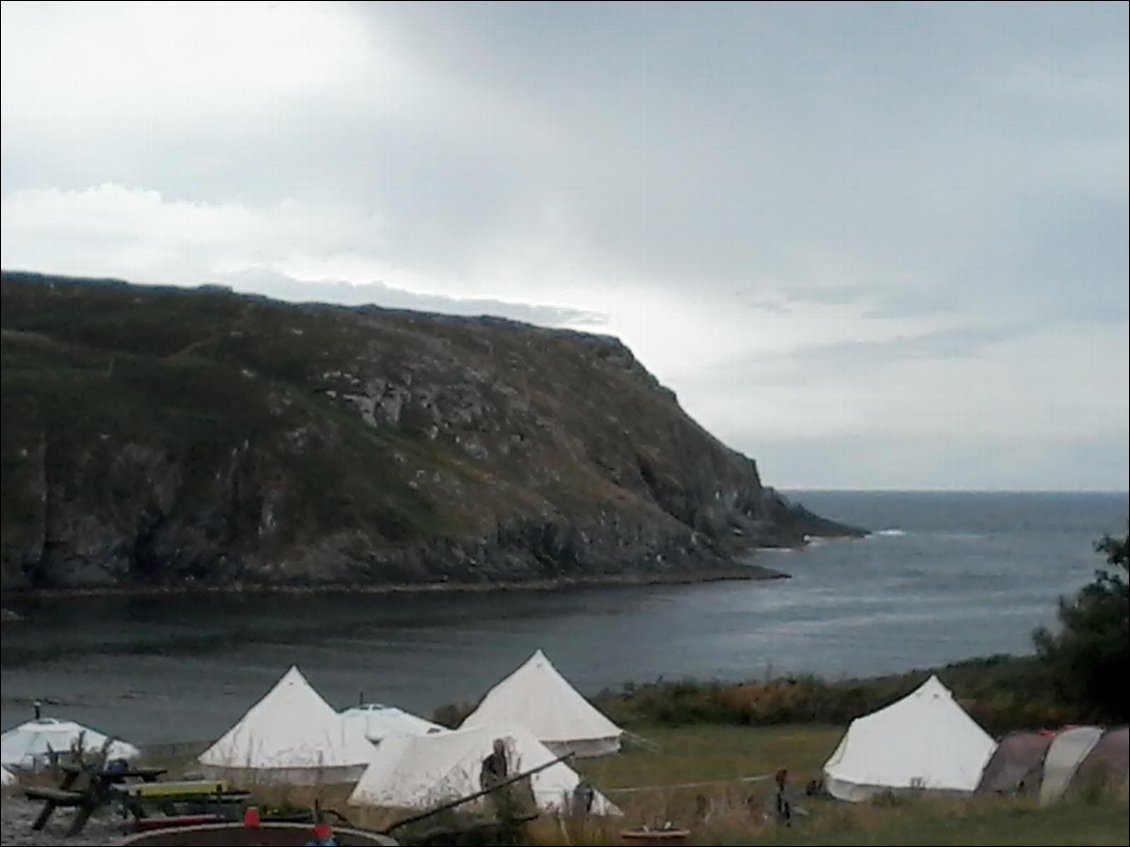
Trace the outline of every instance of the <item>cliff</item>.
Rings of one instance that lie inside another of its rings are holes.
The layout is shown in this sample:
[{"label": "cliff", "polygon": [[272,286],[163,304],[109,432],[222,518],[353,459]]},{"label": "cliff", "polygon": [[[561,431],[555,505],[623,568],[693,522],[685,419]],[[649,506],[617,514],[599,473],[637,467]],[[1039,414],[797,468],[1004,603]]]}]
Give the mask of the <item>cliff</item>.
[{"label": "cliff", "polygon": [[614,338],[529,326],[501,320],[315,304],[293,305],[207,286],[195,289],[163,288],[5,272],[2,277],[2,587],[8,589],[137,586],[477,583],[597,578],[692,578],[735,569],[734,554],[753,546],[802,545],[806,535],[857,535],[860,531],[823,520],[762,485],[754,462],[721,444],[682,412],[675,398]]}]

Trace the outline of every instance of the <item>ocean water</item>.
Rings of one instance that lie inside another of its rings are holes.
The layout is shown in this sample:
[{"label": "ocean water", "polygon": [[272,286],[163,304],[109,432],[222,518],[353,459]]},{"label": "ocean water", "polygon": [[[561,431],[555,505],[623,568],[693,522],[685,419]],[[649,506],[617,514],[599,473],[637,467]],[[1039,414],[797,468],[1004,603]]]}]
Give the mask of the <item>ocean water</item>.
[{"label": "ocean water", "polygon": [[872,530],[868,539],[817,542],[802,551],[761,551],[756,560],[792,574],[789,580],[467,594],[125,597],[7,602],[27,619],[3,626],[0,648],[0,725],[5,729],[31,716],[34,699],[46,701],[45,713],[72,718],[138,743],[205,740],[221,734],[294,663],[332,704],[341,708],[365,698],[428,714],[442,703],[474,700],[540,647],[583,693],[661,678],[742,679],[810,672],[832,679],[910,670],[982,655],[1030,653],[1032,628],[1055,623],[1056,599],[1085,585],[1104,560],[1092,547],[1102,535],[1126,533],[1128,494],[1039,493],[787,492],[816,513]]}]

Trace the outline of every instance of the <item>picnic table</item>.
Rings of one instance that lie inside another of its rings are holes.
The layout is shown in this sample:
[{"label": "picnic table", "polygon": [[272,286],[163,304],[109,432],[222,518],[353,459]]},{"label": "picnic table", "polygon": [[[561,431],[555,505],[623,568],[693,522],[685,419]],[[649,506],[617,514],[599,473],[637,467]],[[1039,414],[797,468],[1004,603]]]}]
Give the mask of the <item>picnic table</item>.
[{"label": "picnic table", "polygon": [[63,776],[57,787],[31,787],[24,790],[27,799],[43,801],[43,807],[32,825],[33,832],[44,828],[57,808],[77,808],[76,813],[66,834],[71,837],[82,831],[93,812],[110,802],[113,786],[140,780],[144,783],[153,783],[167,770],[155,767],[85,767],[75,764],[60,765]]},{"label": "picnic table", "polygon": [[[113,785],[111,793],[118,798],[123,817],[133,817],[132,828],[143,829],[155,826],[189,825],[237,818],[239,809],[251,798],[248,792],[230,790],[226,781],[201,779]],[[164,817],[156,817],[153,812],[160,812]]]},{"label": "picnic table", "polygon": [[132,818],[132,829],[217,822],[237,816],[232,810],[240,808],[251,796],[247,792],[229,790],[227,782],[217,780],[192,780],[158,781],[167,769],[154,767],[98,768],[63,765],[63,778],[57,787],[32,787],[25,790],[28,799],[41,800],[45,804],[31,827],[35,831],[43,829],[57,808],[76,808],[77,812],[65,835],[72,836],[80,833],[93,813],[104,806],[116,805],[124,818]]}]

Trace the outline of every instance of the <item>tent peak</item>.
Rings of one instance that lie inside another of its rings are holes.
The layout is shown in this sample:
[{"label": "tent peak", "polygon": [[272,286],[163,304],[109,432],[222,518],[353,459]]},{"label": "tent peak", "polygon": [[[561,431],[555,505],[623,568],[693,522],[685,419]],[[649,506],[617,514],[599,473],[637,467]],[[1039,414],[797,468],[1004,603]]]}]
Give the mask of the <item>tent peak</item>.
[{"label": "tent peak", "polygon": [[943,697],[953,698],[952,691],[944,685],[936,675],[932,675],[914,692],[914,696],[922,696]]}]

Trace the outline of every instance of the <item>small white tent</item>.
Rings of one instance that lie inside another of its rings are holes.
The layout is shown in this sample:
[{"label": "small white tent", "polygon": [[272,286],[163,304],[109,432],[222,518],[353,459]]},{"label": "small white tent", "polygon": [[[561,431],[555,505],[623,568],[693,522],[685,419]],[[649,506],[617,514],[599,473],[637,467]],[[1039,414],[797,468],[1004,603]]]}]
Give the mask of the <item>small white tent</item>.
[{"label": "small white tent", "polygon": [[[389,737],[376,748],[369,766],[354,789],[348,801],[350,805],[423,810],[481,791],[480,776],[483,760],[493,752],[495,739],[503,739],[506,746],[509,774],[516,775],[552,761],[557,757],[520,725],[498,728],[485,726],[428,735]],[[581,780],[578,774],[564,762],[558,762],[531,776],[530,781],[536,804],[541,811],[563,811],[569,808],[574,791]],[[601,815],[620,814],[619,810],[601,794],[594,792],[591,813]]]},{"label": "small white tent", "polygon": [[557,755],[570,752],[579,757],[593,757],[618,752],[622,730],[596,709],[565,680],[540,649],[520,667],[490,690],[473,713],[464,720],[461,727],[470,728],[487,725],[506,726],[519,723]]},{"label": "small white tent", "polygon": [[347,723],[358,727],[369,741],[376,744],[389,737],[409,735],[420,735],[449,731],[444,727],[398,708],[375,703],[367,703],[344,710],[341,714]]},{"label": "small white tent", "polygon": [[208,777],[227,779],[237,784],[338,784],[355,782],[363,772],[374,749],[357,726],[348,724],[314,689],[296,667],[291,667],[272,689],[258,702],[222,737],[200,755],[198,759]]},{"label": "small white tent", "polygon": [[[47,763],[52,752],[66,755],[77,747],[81,736],[82,751],[88,754],[100,751],[108,739],[106,735],[72,721],[46,717],[41,717],[24,723],[5,732],[0,737],[0,765],[17,768],[34,769]],[[110,743],[107,753],[109,759],[134,759],[140,755],[139,749],[131,744],[116,739]]]},{"label": "small white tent", "polygon": [[984,768],[995,748],[995,742],[957,703],[950,692],[934,675],[905,698],[871,714],[855,719],[824,768],[825,784],[828,791],[838,799],[858,802],[882,792],[910,789],[941,791],[974,792]]}]

